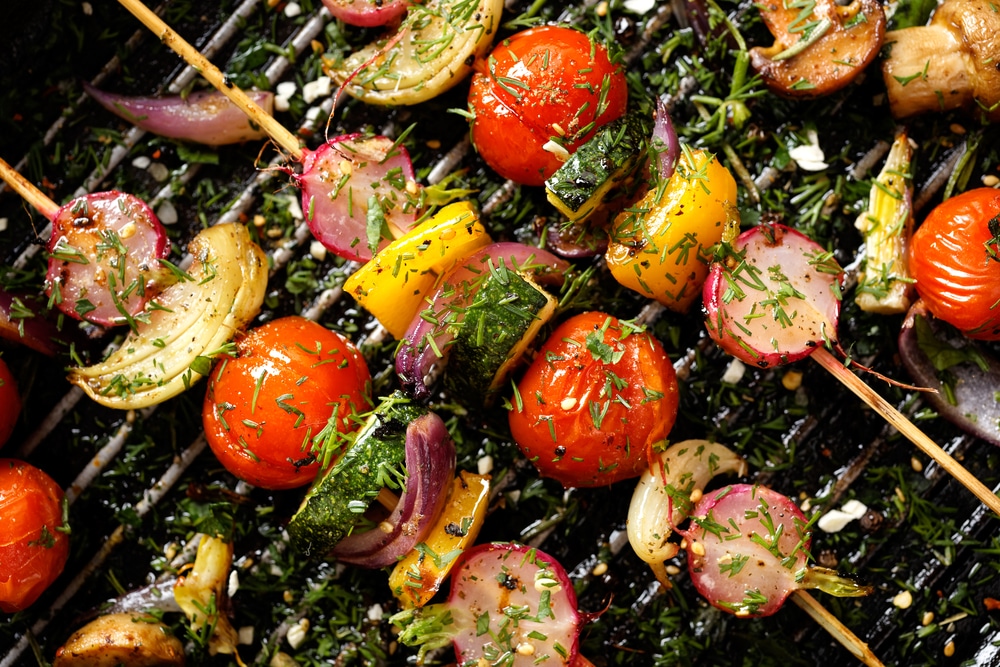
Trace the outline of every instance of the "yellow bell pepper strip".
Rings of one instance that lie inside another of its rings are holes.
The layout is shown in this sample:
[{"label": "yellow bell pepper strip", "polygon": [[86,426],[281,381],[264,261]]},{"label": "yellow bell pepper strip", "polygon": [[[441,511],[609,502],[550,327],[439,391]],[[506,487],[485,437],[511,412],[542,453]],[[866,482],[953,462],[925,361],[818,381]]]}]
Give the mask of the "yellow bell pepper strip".
[{"label": "yellow bell pepper strip", "polygon": [[913,187],[911,164],[914,151],[904,129],[896,137],[883,168],[872,185],[868,209],[857,218],[855,225],[865,236],[865,264],[859,278],[855,301],[862,310],[882,314],[899,314],[908,312],[916,286],[908,267],[909,246],[914,227],[912,200]]},{"label": "yellow bell pepper strip", "polygon": [[460,471],[454,482],[444,509],[423,542],[405,558],[397,563],[389,577],[390,589],[404,608],[422,607],[433,597],[447,577],[458,555],[474,543],[485,520],[490,484],[490,476]]},{"label": "yellow bell pepper strip", "polygon": [[618,215],[613,224],[606,259],[612,275],[623,285],[660,303],[674,311],[685,312],[698,297],[708,274],[711,247],[722,240],[727,228],[738,232],[737,192],[734,177],[712,154],[684,147],[673,175],[650,190],[641,200]]},{"label": "yellow bell pepper strip", "polygon": [[457,202],[444,207],[426,221],[391,243],[352,275],[345,283],[344,290],[355,298],[358,303],[372,314],[395,338],[402,338],[416,314],[424,307],[424,301],[438,278],[475,251],[491,243],[491,239],[480,222],[477,213],[469,202]]}]

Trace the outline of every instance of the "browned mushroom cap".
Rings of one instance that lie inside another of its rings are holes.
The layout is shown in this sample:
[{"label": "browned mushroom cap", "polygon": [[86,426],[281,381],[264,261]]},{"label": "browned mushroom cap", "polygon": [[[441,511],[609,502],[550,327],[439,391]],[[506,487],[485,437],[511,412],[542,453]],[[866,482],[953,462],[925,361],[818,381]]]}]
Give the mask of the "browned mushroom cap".
[{"label": "browned mushroom cap", "polygon": [[808,2],[785,3],[781,0],[758,4],[763,20],[777,41],[769,48],[756,47],[750,50],[751,63],[771,90],[786,97],[816,97],[831,93],[847,85],[873,60],[879,51],[885,32],[886,18],[879,0],[854,0],[850,5],[840,6],[833,0],[816,0]]},{"label": "browned mushroom cap", "polygon": [[929,25],[892,31],[886,34],[887,56],[883,63],[883,74],[893,115],[900,118],[928,111],[941,111],[959,108],[975,110],[993,122],[1000,121],[1000,16],[993,0],[946,0],[936,11]]}]

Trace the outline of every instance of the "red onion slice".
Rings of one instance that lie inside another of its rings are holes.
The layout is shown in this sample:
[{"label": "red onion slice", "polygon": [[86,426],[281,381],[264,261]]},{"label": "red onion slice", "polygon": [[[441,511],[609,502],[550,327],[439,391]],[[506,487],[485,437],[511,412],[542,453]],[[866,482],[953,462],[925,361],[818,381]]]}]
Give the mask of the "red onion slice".
[{"label": "red onion slice", "polygon": [[321,0],[333,17],[349,25],[361,27],[373,27],[385,25],[403,16],[407,11],[409,0],[389,0],[384,2],[368,0]]},{"label": "red onion slice", "polygon": [[363,533],[353,534],[340,541],[331,552],[339,561],[369,568],[376,569],[393,565],[412,550],[424,537],[443,508],[455,472],[456,456],[454,445],[441,418],[432,412],[414,419],[407,427],[405,446],[406,483],[398,504],[389,517],[375,528]]},{"label": "red onion slice", "polygon": [[153,212],[144,202],[134,196],[114,191],[86,195],[71,201],[59,209],[52,221],[52,234],[48,243],[49,260],[45,291],[60,310],[71,317],[106,326],[130,323],[143,309],[148,300],[155,296],[153,279],[160,271],[159,261],[169,253],[165,231]]},{"label": "red onion slice", "polygon": [[382,248],[391,238],[401,236],[415,224],[417,217],[413,200],[417,193],[414,170],[407,151],[387,137],[352,134],[337,137],[320,146],[316,151],[306,153],[301,174],[292,176],[302,190],[302,207],[313,235],[329,250],[346,259],[364,262],[373,257],[373,247]]},{"label": "red onion slice", "polygon": [[22,292],[9,292],[0,288],[0,338],[16,343],[22,344],[34,350],[50,356],[57,354],[59,350],[57,341],[66,338],[47,316],[47,311],[34,295]]},{"label": "red onion slice", "polygon": [[[458,664],[496,664],[485,656],[509,654],[513,658],[509,664],[519,667],[539,665],[572,665],[578,652],[578,638],[584,619],[577,609],[575,590],[563,567],[552,557],[537,549],[510,543],[495,543],[476,547],[467,551],[453,569],[451,589],[447,605],[454,619],[453,640]],[[518,622],[511,623],[510,610],[522,610]]]},{"label": "red onion slice", "polygon": [[713,263],[703,291],[707,330],[723,350],[742,361],[763,368],[793,362],[806,356],[827,341],[836,339],[839,313],[842,271],[830,254],[806,236],[784,225],[760,225],[740,235],[733,243],[731,256]]},{"label": "red onion slice", "polygon": [[[917,384],[938,391],[922,394],[922,398],[944,417],[967,432],[1000,446],[1000,404],[997,400],[997,390],[1000,385],[1000,360],[989,353],[986,347],[962,335],[952,327],[933,317],[927,310],[923,301],[917,301],[910,309],[899,335],[899,350],[904,366]],[[938,373],[946,371],[950,379],[946,388],[941,380]]]},{"label": "red onion slice", "polygon": [[[185,97],[171,96],[158,98],[124,96],[102,91],[85,82],[83,86],[87,93],[105,109],[142,129],[160,136],[214,146],[238,143],[266,138],[266,133],[258,126],[252,123],[241,109],[234,104],[222,93],[215,91],[196,92]],[[273,114],[274,93],[262,91],[249,91],[248,96],[269,114]]]},{"label": "red onion slice", "polygon": [[514,242],[502,242],[489,245],[475,253],[445,276],[431,300],[430,306],[415,317],[401,343],[396,356],[396,371],[405,390],[419,400],[426,400],[430,395],[429,381],[434,372],[446,365],[450,347],[455,335],[457,326],[464,317],[464,309],[475,297],[481,282],[477,279],[489,273],[490,261],[495,266],[504,265],[532,275],[536,282],[547,285],[561,285],[569,263],[546,250]]},{"label": "red onion slice", "polygon": [[681,150],[677,134],[662,98],[657,98],[655,120],[652,137],[653,141],[653,146],[658,155],[659,179],[664,180],[670,178],[674,172],[677,161]]}]

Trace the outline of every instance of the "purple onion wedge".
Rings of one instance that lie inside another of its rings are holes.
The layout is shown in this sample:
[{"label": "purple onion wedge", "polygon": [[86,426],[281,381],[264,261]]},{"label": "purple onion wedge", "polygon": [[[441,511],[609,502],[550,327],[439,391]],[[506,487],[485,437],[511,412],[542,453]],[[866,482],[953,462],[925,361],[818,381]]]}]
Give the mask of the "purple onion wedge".
[{"label": "purple onion wedge", "polygon": [[440,286],[431,299],[429,307],[415,317],[401,343],[396,355],[396,371],[405,389],[420,401],[429,398],[431,377],[447,364],[449,348],[464,316],[464,309],[475,297],[481,283],[480,277],[489,273],[490,261],[495,266],[504,265],[517,271],[530,274],[541,285],[561,285],[569,263],[546,250],[514,242],[500,242],[483,248],[443,277]]},{"label": "purple onion wedge", "polygon": [[478,546],[465,552],[453,568],[450,594],[446,602],[396,614],[389,620],[403,628],[398,639],[408,646],[420,646],[417,664],[422,664],[426,652],[453,643],[458,665],[487,665],[502,664],[514,667],[546,667],[576,665],[580,631],[588,616],[579,612],[573,584],[562,566],[554,559],[540,550],[512,543],[493,543]]},{"label": "purple onion wedge", "polygon": [[58,210],[52,221],[52,232],[48,245],[49,258],[45,289],[50,300],[63,312],[71,317],[104,326],[113,326],[127,323],[132,325],[147,303],[159,290],[158,278],[164,273],[159,261],[170,254],[165,231],[148,204],[135,197],[115,190],[85,195],[70,201]]},{"label": "purple onion wedge", "polygon": [[301,174],[292,176],[302,191],[302,208],[313,235],[330,251],[349,260],[365,262],[390,240],[400,236],[413,227],[417,219],[414,197],[418,193],[413,167],[406,149],[383,136],[350,135],[337,136],[304,157]]},{"label": "purple onion wedge", "polygon": [[703,292],[707,331],[723,350],[744,362],[763,368],[790,363],[809,355],[819,346],[836,338],[839,313],[842,270],[830,254],[806,236],[784,225],[759,225],[743,233],[729,247],[728,255],[712,264]]},{"label": "purple onion wedge", "polygon": [[397,505],[388,518],[369,531],[349,535],[336,544],[330,555],[343,562],[374,569],[393,565],[412,550],[425,536],[443,507],[454,476],[456,457],[454,445],[441,418],[433,413],[426,413],[408,424],[405,441],[406,483]]},{"label": "purple onion wedge", "polygon": [[955,329],[935,318],[928,312],[923,301],[917,301],[910,309],[900,333],[898,347],[904,366],[917,384],[937,391],[921,395],[938,413],[967,432],[1000,446],[1000,403],[997,399],[997,392],[1000,387],[1000,360],[988,352],[987,347],[963,336]]},{"label": "purple onion wedge", "polygon": [[677,134],[662,98],[657,98],[655,120],[652,138],[654,147],[657,151],[658,163],[658,178],[664,180],[669,179],[674,172],[681,150]]},{"label": "purple onion wedge", "polygon": [[[252,123],[241,109],[234,104],[223,94],[215,91],[195,92],[187,96],[147,97],[129,97],[102,91],[85,82],[82,86],[90,96],[107,110],[142,129],[160,136],[214,146],[231,144],[263,139],[268,136],[261,128]],[[252,91],[247,95],[269,114],[273,113],[274,94],[270,92]]]}]

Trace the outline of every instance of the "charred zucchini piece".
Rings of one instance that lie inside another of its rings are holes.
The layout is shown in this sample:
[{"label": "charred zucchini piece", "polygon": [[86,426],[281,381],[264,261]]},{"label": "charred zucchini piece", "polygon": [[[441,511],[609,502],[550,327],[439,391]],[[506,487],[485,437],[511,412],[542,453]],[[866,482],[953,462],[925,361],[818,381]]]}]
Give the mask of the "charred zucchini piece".
[{"label": "charred zucchini piece", "polygon": [[555,299],[526,276],[501,264],[491,269],[466,312],[464,320],[454,342],[445,381],[449,394],[470,407],[489,405],[513,368],[522,357],[541,327],[553,316],[557,303]]},{"label": "charred zucchini piece", "polygon": [[289,523],[287,529],[292,547],[308,555],[321,557],[330,551],[337,543],[365,521],[364,514],[371,503],[388,484],[400,484],[405,458],[405,442],[407,427],[416,418],[427,413],[426,409],[410,402],[397,391],[379,405],[358,432],[353,443],[333,466],[315,482],[306,495],[300,507]]},{"label": "charred zucchini piece", "polygon": [[569,158],[546,182],[547,198],[561,213],[574,222],[582,222],[597,209],[611,190],[630,176],[641,163],[651,131],[648,120],[640,113],[633,111],[601,128],[589,141],[579,148]]}]

